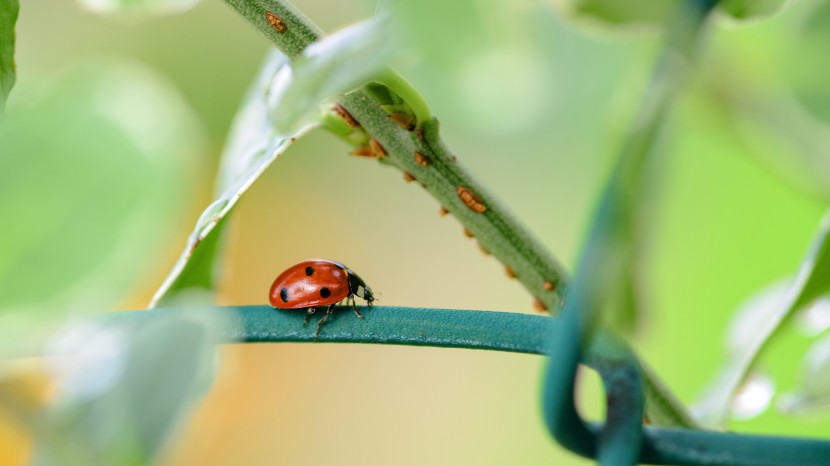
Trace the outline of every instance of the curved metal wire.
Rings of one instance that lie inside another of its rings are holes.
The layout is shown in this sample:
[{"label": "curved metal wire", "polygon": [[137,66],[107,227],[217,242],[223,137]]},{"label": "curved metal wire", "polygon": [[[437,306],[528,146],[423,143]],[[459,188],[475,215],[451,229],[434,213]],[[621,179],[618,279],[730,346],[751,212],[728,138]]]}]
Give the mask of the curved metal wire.
[{"label": "curved metal wire", "polygon": [[[544,414],[550,432],[559,443],[580,454],[598,459],[600,465],[634,465],[640,461],[643,437],[642,422],[644,400],[642,375],[632,352],[626,345],[607,335],[600,339],[596,338],[601,313],[610,298],[609,294],[630,270],[630,257],[635,255],[636,234],[633,225],[638,223],[645,182],[644,173],[663,122],[685,80],[689,63],[693,62],[695,47],[710,12],[718,2],[714,0],[689,0],[680,4],[676,19],[666,28],[666,45],[642,104],[635,123],[626,140],[614,171],[606,187],[573,283],[565,300],[567,304],[562,314],[562,329],[551,335],[553,352],[546,377],[544,397]],[[602,372],[607,398],[607,418],[600,432],[593,432],[580,417],[573,402],[577,364],[585,358],[588,342],[593,350],[588,358]]]},{"label": "curved metal wire", "polygon": [[[611,462],[616,454],[629,454],[622,451],[627,433],[642,434],[642,447],[628,450],[636,452],[635,462],[653,464],[763,466],[825,466],[830,464],[830,441],[678,429],[641,427],[639,418],[636,426],[616,422],[619,414],[628,422],[637,414],[637,365],[630,350],[610,333],[598,332],[586,352],[585,364],[599,372],[604,382],[609,404],[609,412],[606,424],[588,424],[578,419],[583,431],[568,446],[578,453]],[[389,344],[479,349],[547,355],[555,359],[561,357],[550,343],[550,336],[559,334],[564,328],[560,318],[482,311],[388,307],[374,307],[366,312],[364,321],[353,317],[350,306],[337,309],[320,333],[316,343],[336,342]],[[304,312],[276,311],[268,306],[207,307],[203,312],[216,312],[237,322],[237,326],[227,329],[224,336],[227,343],[314,342],[314,327],[303,327]],[[152,319],[161,313],[177,311],[173,308],[148,311],[134,311],[108,314],[104,319]],[[607,424],[621,426],[610,439]],[[629,460],[628,456],[620,456],[620,462]],[[629,438],[635,444],[639,443],[638,438]]]}]

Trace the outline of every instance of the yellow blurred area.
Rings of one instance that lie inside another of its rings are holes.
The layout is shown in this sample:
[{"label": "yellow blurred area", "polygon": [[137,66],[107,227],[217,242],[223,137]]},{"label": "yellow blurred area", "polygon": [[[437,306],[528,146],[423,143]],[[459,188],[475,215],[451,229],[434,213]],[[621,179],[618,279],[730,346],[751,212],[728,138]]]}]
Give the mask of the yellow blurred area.
[{"label": "yellow blurred area", "polygon": [[[535,464],[555,457],[563,465],[584,463],[558,448],[545,432],[538,407],[542,357],[463,350],[376,346],[279,344],[275,345],[233,345],[221,349],[222,365],[212,390],[167,447],[160,465],[286,464]],[[347,156],[348,147],[325,133],[316,132],[289,149],[243,198],[233,216],[220,289],[220,304],[262,304],[273,277],[285,267],[305,258],[320,257],[342,261],[357,271],[377,292],[378,304],[533,312],[531,298],[518,284],[507,279],[499,262],[482,254],[454,218],[438,216],[439,205],[415,183],[405,184],[399,173],[374,162]],[[234,112],[268,45],[225,5],[209,1],[186,14],[143,21],[95,17],[65,3],[49,5],[23,5],[19,27],[19,81],[24,82],[89,57],[128,55],[168,75],[209,125],[216,157]],[[365,4],[331,6],[324,2],[297,2],[298,7],[328,30],[372,13]],[[30,440],[18,433],[3,437],[0,451],[26,453]],[[465,157],[463,147],[458,155],[475,169],[486,169],[497,184],[498,166],[488,168],[488,154]],[[157,283],[139,284],[143,291],[123,304],[124,309],[144,308]],[[524,216],[538,207],[521,204],[527,199],[509,194],[513,179],[506,179],[506,200]],[[553,233],[575,244],[580,225],[567,214],[569,226]],[[209,199],[205,190],[189,214],[194,222]],[[158,246],[171,265],[181,244]],[[527,188],[519,190],[539,199],[552,196]],[[511,165],[522,159],[514,153],[503,161]],[[57,36],[63,37],[57,47],[44,47]],[[159,278],[167,271],[159,266]]]},{"label": "yellow blurred area", "polygon": [[[240,344],[221,347],[221,367],[210,391],[166,447],[159,464],[167,466],[252,464],[481,465],[590,464],[555,445],[542,422],[540,377],[547,361],[537,356],[455,349],[329,344]],[[371,160],[347,156],[348,146],[321,130],[296,142],[252,187],[233,212],[221,274],[220,304],[264,304],[270,283],[280,271],[306,258],[324,258],[344,262],[375,290],[379,305],[493,310],[532,313],[532,299],[495,259],[483,255],[454,218],[438,216],[439,204],[416,183],[405,184],[399,172]],[[711,117],[709,105],[697,88],[683,102],[662,148],[667,154],[654,207],[654,229],[647,258],[648,308],[644,328],[631,342],[685,403],[694,401],[723,360],[723,334],[733,310],[752,292],[795,271],[821,215],[823,203],[791,188],[755,158],[746,142]],[[447,141],[460,158],[562,261],[571,266],[618,140],[610,137],[627,129],[627,117],[640,94],[655,46],[651,40],[585,37],[568,29],[567,40],[589,42],[595,66],[607,57],[612,64],[583,72],[595,80],[557,75],[558,82],[573,84],[576,95],[596,98],[586,107],[552,108],[537,127],[566,128],[533,133],[475,134],[438,89],[442,84],[414,66],[411,79],[433,103]],[[184,14],[141,21],[97,17],[64,1],[23,2],[18,34],[18,65],[20,86],[90,57],[125,56],[145,63],[171,78],[210,130],[213,153],[205,165],[214,166],[234,112],[268,47],[264,39],[222,2],[209,1]],[[328,31],[370,15],[375,7],[366,2],[295,1],[298,8]],[[742,430],[818,436],[828,430],[772,413],[735,425]],[[123,309],[143,308],[175,259],[188,231],[182,230],[180,243],[158,245],[157,282],[136,284],[136,294],[124,302]],[[0,465],[26,464],[31,440],[0,414]],[[599,417],[605,399],[593,378],[581,391],[580,405],[589,417]],[[714,55],[730,58],[726,43],[753,33],[727,29],[716,33]],[[191,225],[209,202],[210,181],[206,180],[188,214]],[[772,367],[783,368],[798,356],[781,354]],[[746,57],[748,70],[759,65]]]},{"label": "yellow blurred area", "polygon": [[[273,461],[286,464],[504,464],[534,464],[551,457],[561,457],[564,465],[582,463],[557,449],[545,433],[539,410],[539,375],[544,363],[540,357],[475,351],[381,346],[280,344],[276,345],[237,345],[223,350],[223,369],[215,387],[186,430],[181,444],[171,449],[166,464],[252,464]],[[264,304],[272,279],[284,268],[305,258],[320,257],[342,261],[361,275],[377,293],[380,305],[532,311],[531,299],[517,283],[507,279],[497,261],[482,254],[454,218],[438,216],[438,204],[416,183],[405,184],[399,173],[374,161],[348,157],[345,146],[324,132],[316,132],[289,149],[243,199],[234,215],[220,293],[222,304]]]},{"label": "yellow blurred area", "polygon": [[4,416],[0,420],[0,463],[12,465],[25,464],[29,457],[31,446],[31,439],[21,432],[17,427],[10,424]]},{"label": "yellow blurred area", "polygon": [[9,465],[26,464],[30,460],[33,440],[30,436],[27,424],[30,420],[21,412],[11,412],[11,406],[17,406],[26,409],[37,409],[49,403],[53,392],[51,384],[41,365],[41,361],[34,359],[19,359],[4,366],[5,373],[0,384],[0,395],[5,403],[12,400],[12,404],[4,403],[0,405],[0,464]]}]

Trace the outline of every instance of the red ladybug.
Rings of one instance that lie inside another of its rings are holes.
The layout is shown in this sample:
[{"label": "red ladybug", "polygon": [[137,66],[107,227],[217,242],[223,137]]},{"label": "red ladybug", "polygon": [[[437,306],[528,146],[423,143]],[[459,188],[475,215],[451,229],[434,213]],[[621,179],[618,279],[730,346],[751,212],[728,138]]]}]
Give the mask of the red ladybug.
[{"label": "red ladybug", "polygon": [[269,299],[272,306],[279,309],[307,309],[307,314],[304,322],[305,326],[318,306],[328,306],[325,316],[319,321],[315,337],[316,338],[322,326],[333,311],[334,306],[345,299],[347,304],[351,300],[353,309],[359,318],[364,318],[356,306],[354,297],[358,296],[366,300],[370,309],[374,300],[372,291],[359,276],[342,264],[334,261],[318,259],[313,259],[298,263],[281,273],[275,280],[270,288]]}]

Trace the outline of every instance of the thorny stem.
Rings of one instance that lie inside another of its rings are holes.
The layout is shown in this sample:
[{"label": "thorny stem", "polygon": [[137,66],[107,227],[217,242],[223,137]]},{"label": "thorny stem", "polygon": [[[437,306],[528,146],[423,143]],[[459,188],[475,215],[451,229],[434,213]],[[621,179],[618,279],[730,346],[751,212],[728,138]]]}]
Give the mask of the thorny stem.
[{"label": "thorny stem", "polygon": [[[428,108],[420,94],[403,79],[394,82],[394,95],[387,88],[380,89],[395,99],[401,99],[417,124],[407,125],[393,119],[395,115],[381,106],[390,104],[379,93],[376,85],[369,85],[340,98],[338,104],[361,126],[352,132],[344,132],[343,126],[328,119],[325,126],[347,141],[369,140],[363,154],[377,156],[382,162],[400,168],[408,181],[416,180],[440,202],[441,208],[452,214],[461,222],[469,236],[474,236],[484,250],[492,254],[505,265],[506,273],[517,278],[536,298],[535,307],[555,313],[562,307],[567,283],[567,275],[562,265],[488,192],[463,167],[440,139],[437,120],[433,117],[421,122],[422,115],[429,115]],[[308,45],[320,37],[319,29],[284,0],[224,0],[259,29],[281,50],[290,56],[295,57]],[[689,427],[689,423],[675,421],[689,419],[685,410],[650,371],[644,371],[645,385],[653,390],[648,394],[657,395],[658,403],[651,405],[652,397],[647,399],[647,410],[654,419],[675,420],[670,425]],[[278,15],[281,23],[279,28],[272,25],[265,12]],[[355,133],[363,133],[366,137],[354,138]]]},{"label": "thorny stem", "polygon": [[409,180],[417,181],[440,202],[441,206],[458,219],[470,234],[477,239],[482,248],[491,253],[535,296],[549,309],[556,311],[560,306],[565,274],[564,269],[534,237],[522,227],[498,201],[466,171],[458,160],[440,140],[438,122],[433,118],[425,122],[415,131],[409,131],[391,120],[388,113],[381,108],[368,91],[360,90],[347,95],[340,101],[343,106],[379,144],[386,154],[380,161],[400,169]]}]

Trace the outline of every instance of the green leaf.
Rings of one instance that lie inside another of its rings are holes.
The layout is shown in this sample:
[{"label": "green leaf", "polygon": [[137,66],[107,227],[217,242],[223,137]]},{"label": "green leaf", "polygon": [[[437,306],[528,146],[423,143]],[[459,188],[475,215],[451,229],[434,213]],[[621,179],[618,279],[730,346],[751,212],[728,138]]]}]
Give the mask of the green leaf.
[{"label": "green leaf", "polygon": [[386,22],[379,18],[372,18],[337,31],[306,47],[290,66],[286,66],[274,78],[274,84],[279,89],[272,89],[268,94],[269,107],[276,129],[282,132],[290,132],[316,118],[322,105],[330,106],[332,98],[357,88],[387,72],[385,66],[387,61],[399,48],[399,41],[386,26]]},{"label": "green leaf", "polygon": [[[394,0],[389,2],[388,9],[395,23],[393,33],[405,38],[406,58],[416,57],[403,62],[402,72],[428,86],[430,82],[442,84],[422,89],[426,95],[432,95],[433,106],[441,108],[444,119],[451,119],[468,126],[474,131],[498,134],[526,132],[547,119],[552,108],[560,108],[558,92],[564,85],[560,74],[566,75],[565,53],[557,53],[562,43],[568,43],[560,50],[570,50],[582,41],[565,32],[553,9],[543,2],[526,1],[496,2],[481,0],[458,0],[450,2],[438,0],[407,1]],[[580,56],[584,51],[580,50],[573,55]]]},{"label": "green leaf", "polygon": [[[598,20],[609,25],[626,27],[633,26],[660,26],[666,24],[684,3],[693,4],[684,0],[636,0],[623,2],[615,0],[567,0],[565,4],[567,9],[576,16]],[[718,4],[719,10],[732,19],[745,20],[764,18],[780,12],[790,0],[721,0]]]},{"label": "green leaf", "polygon": [[92,319],[70,322],[55,337],[50,346],[47,372],[55,389],[53,401],[31,415],[40,422],[35,423],[35,465],[84,464],[142,465],[151,463],[193,403],[205,394],[211,383],[215,366],[215,347],[221,332],[235,333],[236,324],[229,315],[195,309],[188,311],[157,315],[154,319],[115,319],[107,321]]},{"label": "green leaf", "polygon": [[830,122],[830,91],[826,84],[830,78],[830,70],[825,64],[824,58],[830,38],[830,2],[822,1],[813,8],[805,17],[802,27],[792,33],[796,36],[785,52],[781,68],[799,103],[813,115],[821,120],[824,125]]},{"label": "green leaf", "polygon": [[[146,279],[149,270],[162,264],[155,248],[172,237],[187,200],[187,181],[196,166],[193,157],[206,146],[202,128],[179,94],[165,81],[139,65],[98,63],[78,68],[51,81],[43,95],[19,100],[20,105],[7,115],[0,129],[0,214],[6,225],[0,232],[0,314],[18,311],[45,316],[92,308],[112,308],[125,299],[125,294]],[[10,343],[18,339],[3,337],[0,341]]]},{"label": "green leaf", "polygon": [[622,2],[615,0],[572,0],[566,3],[568,9],[578,16],[584,16],[614,25],[664,25],[683,0],[638,0]]},{"label": "green leaf", "polygon": [[770,306],[762,298],[756,306],[754,331],[746,331],[744,341],[735,345],[735,350],[711,385],[705,400],[701,406],[701,420],[708,425],[721,427],[725,425],[735,395],[746,379],[750,371],[761,357],[772,339],[797,311],[830,291],[830,211],[825,216],[814,239],[813,243],[794,280],[780,296],[780,299]]},{"label": "green leaf", "polygon": [[180,13],[191,9],[198,4],[201,0],[76,0],[80,5],[91,11],[99,14],[140,16],[151,15],[159,15]]},{"label": "green leaf", "polygon": [[643,293],[641,293],[638,286],[637,261],[630,258],[626,265],[627,270],[622,277],[617,289],[614,292],[614,298],[611,307],[608,311],[607,316],[608,325],[615,330],[623,334],[631,334],[635,332],[641,324],[642,319],[641,314],[643,306]]},{"label": "green leaf", "polygon": [[362,85],[377,75],[386,73],[385,62],[396,49],[395,41],[390,41],[382,21],[374,18],[343,29],[312,44],[292,63],[282,54],[275,51],[269,56],[236,119],[223,155],[217,182],[217,198],[202,214],[188,240],[184,251],[172,270],[153,298],[150,306],[170,305],[180,299],[202,303],[212,300],[218,257],[221,253],[220,237],[224,220],[244,192],[294,140],[320,124],[324,115],[320,106],[330,107],[332,98]]},{"label": "green leaf", "polygon": [[775,14],[781,11],[787,4],[792,3],[790,0],[720,0],[719,7],[721,11],[735,19],[744,20],[764,18]]},{"label": "green leaf", "polygon": [[[214,273],[221,250],[219,243],[223,220],[250,186],[291,143],[304,134],[319,125],[319,121],[305,122],[298,128],[289,132],[277,131],[271,115],[276,113],[273,106],[279,104],[268,96],[282,95],[291,81],[283,78],[291,74],[290,63],[283,54],[273,51],[266,60],[257,78],[249,91],[232,127],[228,143],[223,154],[217,179],[216,199],[204,210],[187,241],[184,251],[152,299],[150,308],[186,300],[201,303],[211,300],[216,278]],[[300,125],[300,115],[295,115],[291,122]]]},{"label": "green leaf", "polygon": [[15,46],[15,25],[18,15],[19,7],[18,0],[0,0],[0,113],[2,113],[5,103],[16,79],[15,70],[14,52]]},{"label": "green leaf", "polygon": [[781,411],[792,414],[815,414],[818,410],[830,411],[830,333],[816,341],[807,352],[802,362],[801,379],[796,390],[782,396],[778,405]]}]

